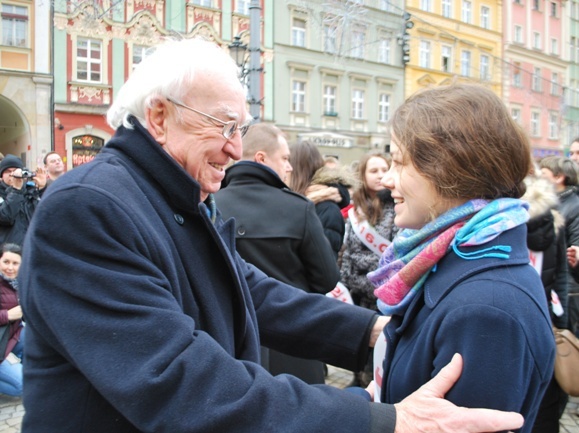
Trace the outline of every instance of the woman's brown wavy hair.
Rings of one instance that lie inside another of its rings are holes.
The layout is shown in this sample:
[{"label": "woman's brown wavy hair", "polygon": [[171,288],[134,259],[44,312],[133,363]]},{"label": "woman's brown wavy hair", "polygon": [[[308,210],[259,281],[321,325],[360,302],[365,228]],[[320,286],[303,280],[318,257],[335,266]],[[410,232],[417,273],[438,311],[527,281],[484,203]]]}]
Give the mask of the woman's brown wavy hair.
[{"label": "woman's brown wavy hair", "polygon": [[414,94],[394,113],[391,123],[393,138],[401,149],[404,161],[410,160],[417,170],[432,183],[442,198],[455,199],[473,199],[477,198],[492,199],[503,197],[520,198],[525,192],[524,178],[531,171],[532,161],[528,137],[522,129],[512,118],[500,98],[487,88],[478,85],[464,84],[454,84],[430,89]]}]

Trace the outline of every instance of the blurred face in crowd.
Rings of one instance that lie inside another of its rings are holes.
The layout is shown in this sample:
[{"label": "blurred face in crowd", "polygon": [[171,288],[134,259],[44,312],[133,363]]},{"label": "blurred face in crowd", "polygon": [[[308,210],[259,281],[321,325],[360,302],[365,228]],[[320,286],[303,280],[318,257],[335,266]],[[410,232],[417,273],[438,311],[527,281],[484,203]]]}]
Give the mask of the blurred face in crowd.
[{"label": "blurred face in crowd", "polygon": [[[148,130],[170,156],[179,164],[200,184],[202,202],[211,193],[217,192],[225,175],[225,169],[232,160],[240,160],[242,152],[242,138],[239,128],[228,138],[223,136],[224,127],[222,123],[165,99],[165,103],[158,101],[152,105],[147,121]],[[242,87],[238,81],[234,83],[226,77],[220,77],[218,73],[211,76],[201,71],[196,77],[196,85],[191,86],[191,92],[178,102],[218,119],[222,122],[236,121],[238,128],[247,122],[246,102]]]},{"label": "blurred face in crowd", "polygon": [[7,168],[2,174],[2,180],[6,185],[11,186],[12,186],[13,182],[13,178],[12,175],[16,168]]},{"label": "blurred face in crowd", "polygon": [[381,181],[384,176],[388,170],[388,164],[386,160],[382,158],[377,156],[373,156],[367,161],[364,177],[365,177],[364,181],[369,192],[373,195],[377,192],[385,188]]},{"label": "blurred face in crowd", "polygon": [[0,272],[7,277],[13,279],[17,277],[21,261],[21,255],[11,252],[4,252],[0,258]]},{"label": "blurred face in crowd", "polygon": [[286,139],[282,136],[278,134],[278,147],[274,152],[264,153],[264,159],[263,163],[276,172],[282,181],[287,184],[289,181],[289,176],[293,169],[289,161],[290,155],[289,147]]},{"label": "blurred face in crowd", "polygon": [[58,154],[50,154],[46,159],[46,167],[48,174],[52,177],[57,177],[64,172],[64,166],[63,162],[61,158]]},{"label": "blurred face in crowd", "polygon": [[571,144],[570,149],[569,156],[571,160],[572,160],[577,164],[579,164],[579,141],[575,141]]}]

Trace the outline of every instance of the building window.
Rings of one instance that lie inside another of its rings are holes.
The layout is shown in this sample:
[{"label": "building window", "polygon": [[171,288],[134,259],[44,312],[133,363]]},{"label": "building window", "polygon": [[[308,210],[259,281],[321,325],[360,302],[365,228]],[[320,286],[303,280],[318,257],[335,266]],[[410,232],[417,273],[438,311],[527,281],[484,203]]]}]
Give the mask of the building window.
[{"label": "building window", "polygon": [[379,62],[389,64],[391,63],[391,39],[383,38],[385,39],[381,39],[379,46]]},{"label": "building window", "polygon": [[523,35],[522,26],[518,25],[515,25],[514,30],[514,42],[519,43],[523,43]]},{"label": "building window", "polygon": [[431,12],[432,12],[432,0],[420,0],[420,9],[424,11]]},{"label": "building window", "polygon": [[521,65],[519,62],[515,62],[513,66],[513,86],[518,87],[522,87],[522,80]]},{"label": "building window", "polygon": [[554,38],[551,38],[551,54],[554,55],[558,55],[558,40]]},{"label": "building window", "polygon": [[557,3],[555,2],[551,2],[550,4],[551,8],[550,9],[550,13],[551,17],[557,17]]},{"label": "building window", "polygon": [[76,58],[77,68],[77,80],[97,83],[101,83],[102,57],[102,43],[100,40],[86,39],[79,38],[77,42],[77,54]]},{"label": "building window", "polygon": [[557,139],[559,134],[558,133],[558,117],[556,112],[550,112],[549,115],[549,139]]},{"label": "building window", "polygon": [[28,45],[28,11],[27,7],[3,4],[2,7],[2,45],[26,48]]},{"label": "building window", "polygon": [[390,0],[381,0],[380,3],[380,9],[384,11],[392,11],[393,9],[393,5]]},{"label": "building window", "polygon": [[452,0],[442,0],[442,16],[448,18],[452,18],[453,14],[452,13]]},{"label": "building window", "polygon": [[570,42],[570,54],[569,52],[570,61],[573,62],[579,59],[579,58],[577,59],[575,57],[575,51],[576,43],[577,39],[575,37],[571,37]]},{"label": "building window", "polygon": [[540,113],[538,112],[532,112],[531,115],[531,135],[534,137],[539,137],[540,135]]},{"label": "building window", "polygon": [[533,9],[537,11],[541,10],[540,9],[540,0],[533,0]]},{"label": "building window", "polygon": [[194,0],[193,3],[193,4],[205,7],[211,7],[212,5],[212,0]]},{"label": "building window", "polygon": [[147,55],[147,53],[149,49],[149,47],[137,45],[133,45],[132,52],[133,52],[132,59],[132,65],[133,71]]},{"label": "building window", "polygon": [[522,0],[514,0],[514,3],[518,4],[522,4]]},{"label": "building window", "polygon": [[484,81],[490,80],[490,60],[489,56],[485,55],[481,55],[480,58],[480,79]]},{"label": "building window", "polygon": [[390,102],[390,95],[386,94],[380,94],[379,100],[378,121],[381,122],[386,122],[389,120]]},{"label": "building window", "polygon": [[542,90],[541,81],[541,68],[535,67],[534,70],[532,82],[532,90],[539,92],[543,91]]},{"label": "building window", "polygon": [[541,49],[541,36],[539,32],[533,32],[533,48],[537,49]]},{"label": "building window", "polygon": [[551,82],[551,94],[555,96],[558,96],[559,92],[559,86],[558,81],[559,83],[559,78],[558,73],[554,72],[552,73]]},{"label": "building window", "polygon": [[351,50],[351,56],[357,58],[364,58],[365,39],[365,35],[364,31],[360,30],[355,30],[352,34],[351,45],[352,43]]},{"label": "building window", "polygon": [[430,53],[431,46],[429,41],[422,41],[420,42],[419,53],[419,66],[425,68],[431,68],[430,63],[431,51]]},{"label": "building window", "polygon": [[472,5],[471,1],[463,0],[462,5],[462,21],[466,23],[471,23],[472,21]]},{"label": "building window", "polygon": [[444,46],[444,44],[441,48],[441,67],[442,71],[447,72],[451,72],[452,70],[452,48],[449,46]]},{"label": "building window", "polygon": [[364,90],[354,89],[352,96],[352,118],[357,119],[363,119],[364,111]]},{"label": "building window", "polygon": [[249,12],[250,0],[237,0],[237,12],[241,14],[248,15],[249,15]]},{"label": "building window", "polygon": [[461,75],[464,76],[470,76],[471,60],[471,52],[466,50],[461,52]]},{"label": "building window", "polygon": [[306,21],[302,19],[293,18],[292,23],[292,45],[300,47],[305,47],[306,25]]},{"label": "building window", "polygon": [[301,112],[301,113],[305,112],[305,102],[306,90],[305,92],[306,83],[301,81],[294,80],[292,86],[292,111],[295,112]]},{"label": "building window", "polygon": [[336,98],[337,90],[336,86],[329,85],[325,85],[324,88],[323,100],[324,112],[325,115],[336,115]]},{"label": "building window", "polygon": [[481,6],[481,27],[485,29],[490,29],[490,8],[485,6]]},{"label": "building window", "polygon": [[334,26],[324,25],[324,51],[331,54],[336,54],[336,27]]},{"label": "building window", "polygon": [[521,124],[521,110],[518,108],[512,108],[511,110],[511,114],[512,118],[516,123]]}]

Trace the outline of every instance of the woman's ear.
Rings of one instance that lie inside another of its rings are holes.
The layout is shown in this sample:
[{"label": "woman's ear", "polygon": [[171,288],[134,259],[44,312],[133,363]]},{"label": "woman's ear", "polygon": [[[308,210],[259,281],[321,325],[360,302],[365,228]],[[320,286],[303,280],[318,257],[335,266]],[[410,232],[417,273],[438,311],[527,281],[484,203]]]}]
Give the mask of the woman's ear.
[{"label": "woman's ear", "polygon": [[163,146],[167,141],[167,120],[168,116],[167,101],[165,101],[160,98],[156,98],[151,101],[150,106],[145,109],[145,117],[147,130],[156,141]]}]

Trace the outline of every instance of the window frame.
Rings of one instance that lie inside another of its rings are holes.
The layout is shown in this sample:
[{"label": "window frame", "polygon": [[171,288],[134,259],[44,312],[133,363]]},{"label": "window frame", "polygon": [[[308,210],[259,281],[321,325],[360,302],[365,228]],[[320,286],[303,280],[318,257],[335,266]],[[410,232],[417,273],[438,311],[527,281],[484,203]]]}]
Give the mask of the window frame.
[{"label": "window frame", "polygon": [[[306,113],[306,104],[307,86],[307,82],[299,79],[294,78],[292,79],[291,94],[291,111],[295,113]],[[296,88],[296,84],[303,86],[299,89]]]},{"label": "window frame", "polygon": [[[307,20],[297,17],[292,17],[291,30],[291,45],[294,46],[304,48],[306,47],[306,36]],[[304,27],[296,26],[297,21],[302,22]]]},{"label": "window frame", "polygon": [[[364,120],[365,90],[357,88],[352,89],[352,106],[351,115],[352,119],[359,120]],[[359,95],[356,94],[359,93]]]},{"label": "window frame", "polygon": [[[0,9],[0,13],[2,21],[2,38],[1,42],[3,46],[6,46],[18,48],[29,48],[30,40],[30,9],[27,5],[7,3],[2,3],[2,8]],[[27,15],[16,13],[21,8]],[[13,9],[9,12],[4,10],[5,6]],[[9,32],[6,31],[8,27],[8,23],[10,23]],[[23,43],[18,43],[20,41]]]},{"label": "window frame", "polygon": [[[85,83],[102,84],[104,71],[103,68],[103,63],[104,45],[103,40],[92,38],[79,37],[76,41],[76,54],[75,58],[76,70],[76,75],[75,80],[79,82]],[[92,43],[98,43],[99,49],[99,56],[98,61],[94,61],[91,56],[92,51]],[[86,50],[87,52],[87,57],[79,57],[79,50],[81,50],[81,42],[87,42]],[[97,80],[91,78],[93,73],[92,66],[94,64],[99,64],[99,72],[98,70],[99,79]],[[81,69],[79,64],[84,61],[87,65],[86,70],[86,79],[80,78]]]},{"label": "window frame", "polygon": [[378,100],[378,122],[384,123],[388,122],[390,118],[391,96],[389,93],[380,93]]}]

